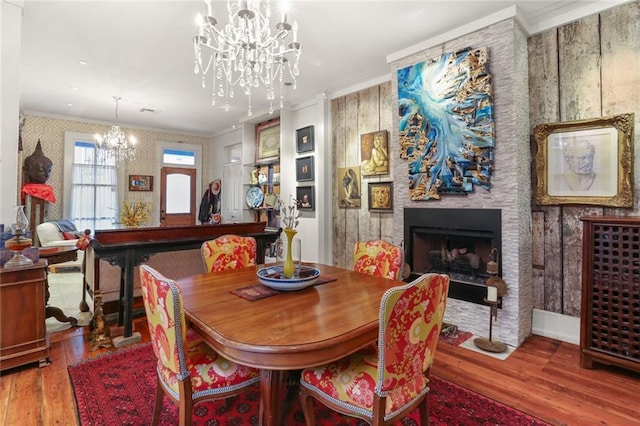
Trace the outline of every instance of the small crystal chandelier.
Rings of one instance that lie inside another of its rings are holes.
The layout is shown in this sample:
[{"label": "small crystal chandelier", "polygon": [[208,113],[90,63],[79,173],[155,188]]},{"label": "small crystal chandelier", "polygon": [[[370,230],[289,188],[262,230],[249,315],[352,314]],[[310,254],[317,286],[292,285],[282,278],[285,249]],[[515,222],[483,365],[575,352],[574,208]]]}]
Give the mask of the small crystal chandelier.
[{"label": "small crystal chandelier", "polygon": [[[284,11],[272,34],[270,26],[271,10],[269,0],[227,0],[228,24],[222,28],[216,27],[218,21],[213,15],[211,0],[205,0],[206,8],[206,16],[198,15],[197,19],[199,34],[194,37],[195,61],[194,73],[202,75],[202,86],[205,87],[205,78],[211,68],[212,74],[212,105],[216,105],[216,97],[223,98],[225,112],[230,110],[230,99],[234,97],[234,86],[238,85],[248,98],[248,116],[252,116],[252,89],[256,89],[263,85],[266,90],[266,98],[269,102],[269,114],[273,113],[273,102],[277,96],[275,86],[278,86],[280,108],[284,107],[285,84],[295,87],[299,71],[298,63],[301,52],[301,44],[297,39],[297,22],[287,23],[287,15]],[[285,82],[285,70],[292,81]]]},{"label": "small crystal chandelier", "polygon": [[116,161],[133,159],[135,155],[136,145],[136,137],[130,136],[128,140],[118,124],[118,103],[122,98],[115,96],[112,98],[116,101],[115,116],[115,124],[103,135],[95,135],[97,141],[96,146],[98,153],[102,155],[106,158],[115,158]]}]

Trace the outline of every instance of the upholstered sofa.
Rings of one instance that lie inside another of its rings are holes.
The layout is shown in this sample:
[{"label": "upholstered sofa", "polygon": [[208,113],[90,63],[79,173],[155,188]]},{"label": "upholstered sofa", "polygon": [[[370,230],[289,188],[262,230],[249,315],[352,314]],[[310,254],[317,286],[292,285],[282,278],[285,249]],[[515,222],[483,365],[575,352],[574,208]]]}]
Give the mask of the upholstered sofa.
[{"label": "upholstered sofa", "polygon": [[[36,233],[40,247],[55,246],[74,246],[78,240],[78,231],[73,223],[64,219],[63,221],[51,221],[42,223],[36,226]],[[76,268],[80,269],[82,265],[84,254],[82,250],[77,250],[77,260],[51,265],[50,270],[54,271],[58,268]]]}]

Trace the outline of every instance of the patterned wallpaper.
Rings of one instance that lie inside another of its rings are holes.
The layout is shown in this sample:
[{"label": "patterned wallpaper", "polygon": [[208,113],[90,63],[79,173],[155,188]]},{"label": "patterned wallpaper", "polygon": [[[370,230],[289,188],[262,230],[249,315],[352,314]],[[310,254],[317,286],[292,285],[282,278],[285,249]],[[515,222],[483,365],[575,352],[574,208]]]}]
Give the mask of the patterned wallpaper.
[{"label": "patterned wallpaper", "polygon": [[[25,158],[33,153],[39,138],[44,153],[53,163],[52,172],[48,184],[52,186],[57,199],[57,203],[49,205],[48,220],[57,220],[63,218],[63,174],[65,131],[92,134],[101,134],[107,131],[110,126],[101,124],[91,123],[33,115],[27,115],[22,133],[23,152],[19,153],[19,162],[18,193],[22,184],[22,165]],[[203,137],[146,130],[134,129],[123,127],[122,129],[127,135],[132,134],[137,138],[138,147],[134,161],[126,165],[125,175],[134,174],[155,175],[156,166],[159,160],[156,156],[155,144],[159,142],[179,142],[201,145],[203,158],[202,185],[206,187],[205,180],[209,175],[210,139]],[[129,201],[144,201],[151,202],[153,193],[147,192],[130,192],[126,188],[125,199]],[[154,176],[154,192],[159,190],[155,182],[159,182],[159,176]]]}]

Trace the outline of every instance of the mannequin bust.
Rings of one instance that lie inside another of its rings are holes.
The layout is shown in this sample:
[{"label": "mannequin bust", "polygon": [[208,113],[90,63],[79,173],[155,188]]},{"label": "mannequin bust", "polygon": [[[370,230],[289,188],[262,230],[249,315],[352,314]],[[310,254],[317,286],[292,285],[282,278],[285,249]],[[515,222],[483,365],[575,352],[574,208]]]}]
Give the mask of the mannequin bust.
[{"label": "mannequin bust", "polygon": [[25,158],[23,167],[24,183],[45,184],[50,176],[52,168],[52,161],[43,154],[40,138],[33,153],[33,154]]}]

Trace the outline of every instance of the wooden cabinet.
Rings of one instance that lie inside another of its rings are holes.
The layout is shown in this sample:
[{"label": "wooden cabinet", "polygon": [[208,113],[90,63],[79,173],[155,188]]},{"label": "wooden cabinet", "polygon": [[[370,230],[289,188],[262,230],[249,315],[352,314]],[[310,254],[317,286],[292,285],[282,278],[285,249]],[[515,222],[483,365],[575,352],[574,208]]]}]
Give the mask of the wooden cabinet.
[{"label": "wooden cabinet", "polygon": [[46,329],[45,319],[46,291],[46,275],[47,261],[42,259],[38,262],[29,266],[13,268],[0,268],[0,370],[4,370],[25,364],[38,362],[40,366],[49,365],[49,341]]},{"label": "wooden cabinet", "polygon": [[582,280],[581,331],[580,345],[581,351],[580,363],[582,368],[592,368],[594,362],[618,366],[640,372],[640,217],[616,217],[594,216],[580,218],[583,222],[583,257]]}]

